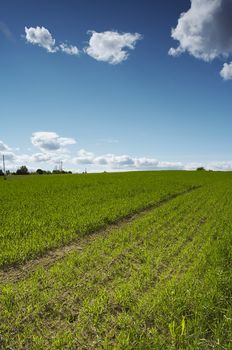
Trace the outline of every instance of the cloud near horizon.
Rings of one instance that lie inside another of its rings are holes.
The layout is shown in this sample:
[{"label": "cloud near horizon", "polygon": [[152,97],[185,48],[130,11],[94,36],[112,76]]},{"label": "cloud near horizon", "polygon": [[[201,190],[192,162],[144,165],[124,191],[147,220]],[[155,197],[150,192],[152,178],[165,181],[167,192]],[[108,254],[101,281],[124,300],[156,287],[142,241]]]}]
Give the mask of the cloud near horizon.
[{"label": "cloud near horizon", "polygon": [[25,27],[25,31],[26,35],[25,37],[27,42],[33,44],[33,45],[37,45],[45,49],[50,53],[63,52],[70,55],[77,55],[79,54],[79,50],[76,46],[70,45],[66,43],[62,43],[57,46],[56,47],[56,42],[49,31],[49,30],[42,26],[41,27],[37,26],[38,27],[31,27],[29,28]]},{"label": "cloud near horizon", "polygon": [[[191,5],[189,10],[180,15],[177,26],[172,29],[171,35],[173,39],[178,41],[179,45],[175,48],[170,48],[169,55],[174,56],[178,56],[183,53],[186,52],[198,59],[204,60],[205,62],[209,62],[217,58],[229,58],[232,54],[232,23],[231,19],[232,15],[232,0],[191,0]],[[223,79],[227,80],[232,79],[232,62],[230,63],[225,63],[220,73]]]},{"label": "cloud near horizon", "polygon": [[145,170],[168,169],[183,169],[184,165],[179,162],[161,162],[156,159],[147,157],[132,157],[128,155],[123,155],[107,154],[99,156],[95,156],[94,153],[81,149],[78,153],[77,157],[73,158],[73,162],[77,164],[98,166],[102,166],[109,169],[118,170],[137,170],[141,169]]},{"label": "cloud near horizon", "polygon": [[[85,167],[87,166],[89,171],[119,171],[142,170],[194,170],[198,167],[202,166],[208,169],[217,170],[232,171],[232,161],[226,161],[198,163],[190,163],[160,161],[154,158],[148,157],[135,157],[125,154],[119,155],[107,153],[102,155],[96,155],[92,152],[81,149],[76,153],[72,152],[67,148],[70,146],[76,144],[76,140],[72,138],[64,137],[59,136],[56,132],[34,132],[31,137],[31,144],[40,151],[30,154],[19,153],[19,148],[13,149],[1,140],[0,143],[0,157],[4,154],[6,162],[6,168],[12,170],[22,165],[26,165],[31,169],[36,169],[37,164],[47,169],[53,167],[61,161],[68,170],[78,171],[78,166]],[[75,166],[75,170],[71,167]]]}]

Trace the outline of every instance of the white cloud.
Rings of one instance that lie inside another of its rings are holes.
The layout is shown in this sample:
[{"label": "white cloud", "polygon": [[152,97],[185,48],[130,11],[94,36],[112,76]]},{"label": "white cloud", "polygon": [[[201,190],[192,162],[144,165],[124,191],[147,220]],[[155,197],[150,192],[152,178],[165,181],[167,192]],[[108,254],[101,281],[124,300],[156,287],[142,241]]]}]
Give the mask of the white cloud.
[{"label": "white cloud", "polygon": [[[176,28],[172,29],[172,38],[180,42],[177,48],[170,48],[169,54],[173,56],[177,56],[184,52],[187,52],[196,58],[201,59],[207,62],[217,58],[223,57],[226,58],[232,55],[232,23],[231,19],[232,15],[232,0],[191,0],[191,8],[186,12],[181,14]],[[231,77],[228,71],[230,69],[230,65],[224,65],[221,74],[224,79],[230,79]]]},{"label": "white cloud", "polygon": [[52,154],[46,153],[37,153],[33,154],[31,156],[27,156],[28,158],[25,157],[25,161],[28,162],[50,162],[52,159]]},{"label": "white cloud", "polygon": [[186,163],[183,168],[186,170],[195,170],[199,167],[203,167],[207,170],[222,171],[232,171],[232,160],[230,161],[225,161],[203,162],[205,163],[201,162]]},{"label": "white cloud", "polygon": [[42,153],[27,154],[23,154],[15,155],[14,160],[13,158],[13,163],[18,165],[23,164],[25,164],[31,166],[32,164],[41,163],[49,165],[59,164],[62,160],[63,163],[71,163],[72,161],[71,155],[67,153],[57,152],[40,152]]},{"label": "white cloud", "polygon": [[3,154],[6,162],[7,161],[14,162],[16,160],[16,156],[13,152],[9,151],[3,151],[5,152],[0,151],[0,155],[2,156]]},{"label": "white cloud", "polygon": [[124,167],[128,168],[136,166],[135,165],[135,159],[132,157],[128,155],[119,155],[109,154],[107,155],[99,157],[101,158],[96,158],[96,164],[98,164],[100,160],[101,164],[103,161],[104,160],[106,164],[110,166],[112,168],[119,168]]},{"label": "white cloud", "polygon": [[211,169],[217,171],[215,170],[224,171],[232,171],[232,161],[224,161],[219,162],[211,162],[206,165],[206,169]]},{"label": "white cloud", "polygon": [[143,169],[172,169],[182,169],[183,165],[178,162],[159,162],[157,159],[145,157],[134,157],[127,155],[123,155],[107,154],[99,156],[95,156],[92,152],[88,152],[84,150],[80,150],[78,153],[78,156],[73,159],[73,162],[79,164],[86,165],[99,166],[103,166],[112,169],[125,169],[129,170],[132,169],[136,170]]},{"label": "white cloud", "polygon": [[83,149],[82,149],[78,151],[78,156],[74,158],[74,163],[81,164],[93,164],[94,162],[94,154],[91,152],[89,152]]},{"label": "white cloud", "polygon": [[7,166],[18,166],[24,164],[30,166],[37,163],[52,164],[57,164],[61,161],[67,163],[72,163],[72,159],[73,157],[67,148],[67,146],[75,144],[77,142],[72,138],[60,137],[57,133],[53,132],[33,132],[31,139],[32,144],[40,150],[40,152],[29,154],[19,153],[19,149],[15,149],[14,153],[11,148],[1,141],[0,142],[0,155],[4,154],[7,162]]},{"label": "white cloud", "polygon": [[87,151],[83,149],[80,149],[78,152],[78,156],[81,157],[90,157],[88,158],[94,157],[94,153]]},{"label": "white cloud", "polygon": [[[111,64],[117,64],[127,59],[129,55],[128,49],[134,49],[137,41],[142,39],[142,35],[138,33],[119,33],[116,31],[107,31],[98,33],[94,31],[88,31],[91,35],[89,42],[89,46],[82,50],[87,54],[97,60],[107,62]],[[79,55],[80,51],[77,46],[71,45],[63,42],[57,45],[56,46],[56,41],[48,29],[42,26],[38,26],[36,27],[25,27],[25,37],[26,41],[32,44],[37,45],[45,49],[50,53],[61,52],[65,53],[69,55]]]},{"label": "white cloud", "polygon": [[185,167],[183,163],[179,162],[171,162],[163,161],[159,161],[158,164],[158,168],[166,170],[165,169],[181,170],[185,169]]},{"label": "white cloud", "polygon": [[74,55],[78,55],[80,53],[78,48],[76,46],[70,45],[63,43],[59,45],[59,47],[61,51],[67,53],[65,54]]},{"label": "white cloud", "polygon": [[56,43],[49,30],[42,26],[42,27],[36,26],[38,27],[31,27],[29,28],[25,27],[25,31],[26,35],[25,37],[28,42],[32,44],[36,44],[46,49],[48,52],[53,53],[60,51],[65,53],[69,55],[77,55],[79,54],[79,50],[76,46],[70,45],[66,43],[62,43],[57,46],[54,44]]},{"label": "white cloud", "polygon": [[0,141],[0,154],[1,158],[4,154],[5,160],[6,161],[8,161],[13,162],[16,158],[15,154],[14,153],[11,148],[2,141]]},{"label": "white cloud", "polygon": [[75,139],[71,138],[68,138],[60,137],[57,133],[53,132],[34,132],[32,135],[31,140],[32,144],[36,147],[37,147],[42,151],[56,151],[63,148],[68,145],[71,145],[76,143]]},{"label": "white cloud", "polygon": [[89,42],[89,46],[84,49],[87,54],[93,58],[99,61],[107,62],[111,64],[117,64],[127,59],[129,55],[127,49],[134,49],[137,41],[142,38],[141,34],[137,33],[121,33],[121,34],[116,31],[107,31],[103,32],[89,31],[91,35]]},{"label": "white cloud", "polygon": [[229,80],[232,79],[232,61],[231,63],[227,64],[229,63],[224,63],[222,70],[220,72],[221,77],[225,80]]},{"label": "white cloud", "polygon": [[0,152],[9,151],[10,149],[11,148],[2,142],[4,141],[0,141]]},{"label": "white cloud", "polygon": [[141,157],[143,158],[136,158],[134,159],[135,165],[138,168],[148,168],[146,169],[153,168],[157,168],[159,163],[158,160],[151,158]]},{"label": "white cloud", "polygon": [[38,45],[41,47],[45,48],[48,52],[53,53],[58,51],[58,49],[55,45],[55,38],[54,40],[49,30],[42,26],[42,27],[36,26],[38,27],[31,27],[29,28],[25,27],[26,39],[29,43]]},{"label": "white cloud", "polygon": [[78,152],[78,157],[74,158],[74,162],[78,164],[88,164],[104,166],[108,166],[115,169],[122,167],[126,167],[127,168],[136,166],[135,165],[135,159],[127,155],[121,155],[107,154],[99,156],[95,156],[92,152],[88,152],[84,150],[82,150]]},{"label": "white cloud", "polygon": [[80,149],[75,156],[72,152],[68,152],[66,146],[76,143],[75,139],[60,137],[56,132],[36,132],[32,134],[31,140],[33,145],[39,148],[39,152],[28,154],[21,153],[7,145],[2,141],[0,141],[0,156],[5,155],[6,165],[7,169],[15,169],[21,165],[26,165],[30,168],[35,168],[38,166],[51,170],[51,168],[54,164],[58,164],[62,161],[67,170],[72,169],[74,165],[88,166],[88,170],[93,171],[101,171],[105,170],[110,171],[147,170],[169,170],[173,169],[180,170],[194,170],[198,167],[203,167],[209,170],[209,169],[221,171],[232,171],[232,161],[199,162],[191,163],[160,161],[154,158],[148,157],[135,157],[125,154],[120,155],[110,154],[96,155],[92,152]]}]

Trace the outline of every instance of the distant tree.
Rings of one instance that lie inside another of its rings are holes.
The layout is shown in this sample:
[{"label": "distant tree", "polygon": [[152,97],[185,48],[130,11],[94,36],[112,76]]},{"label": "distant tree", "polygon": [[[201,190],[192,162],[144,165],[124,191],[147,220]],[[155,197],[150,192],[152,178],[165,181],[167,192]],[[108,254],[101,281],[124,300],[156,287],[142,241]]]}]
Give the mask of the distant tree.
[{"label": "distant tree", "polygon": [[17,168],[16,175],[28,175],[29,173],[28,168],[25,166],[21,166],[18,170]]},{"label": "distant tree", "polygon": [[37,174],[41,175],[45,173],[45,171],[43,171],[43,170],[39,168],[39,169],[36,170],[36,174]]},{"label": "distant tree", "polygon": [[200,171],[205,171],[205,168],[203,167],[199,167],[195,170]]},{"label": "distant tree", "polygon": [[4,176],[4,173],[2,169],[0,169],[0,176]]}]

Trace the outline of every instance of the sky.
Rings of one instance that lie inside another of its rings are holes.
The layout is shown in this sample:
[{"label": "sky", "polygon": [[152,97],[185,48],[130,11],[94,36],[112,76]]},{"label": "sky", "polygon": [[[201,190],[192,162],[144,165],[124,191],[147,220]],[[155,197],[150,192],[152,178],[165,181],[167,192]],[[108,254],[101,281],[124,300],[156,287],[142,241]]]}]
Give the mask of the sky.
[{"label": "sky", "polygon": [[194,169],[199,166],[217,170],[232,170],[231,114],[232,70],[232,0],[168,0],[164,1],[140,0],[62,0],[56,1],[9,0],[0,2],[0,155],[5,155],[7,169],[16,169],[24,164],[31,170],[40,168],[53,170],[62,160],[64,169],[80,172],[84,170],[91,171],[156,170],[163,169]]}]

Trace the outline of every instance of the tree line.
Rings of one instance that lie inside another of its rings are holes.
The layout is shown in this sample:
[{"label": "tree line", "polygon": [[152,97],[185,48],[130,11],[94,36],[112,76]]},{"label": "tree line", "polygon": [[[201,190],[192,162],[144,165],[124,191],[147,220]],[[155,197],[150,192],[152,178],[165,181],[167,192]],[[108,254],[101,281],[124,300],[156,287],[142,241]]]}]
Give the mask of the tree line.
[{"label": "tree line", "polygon": [[9,172],[11,171],[7,170],[6,173],[5,175],[2,169],[0,169],[0,176],[9,175],[40,175],[61,174],[72,174],[72,172],[71,171],[67,171],[55,169],[52,171],[44,170],[39,168],[35,171],[33,171],[29,172],[28,168],[24,165],[23,165],[14,172]]}]

